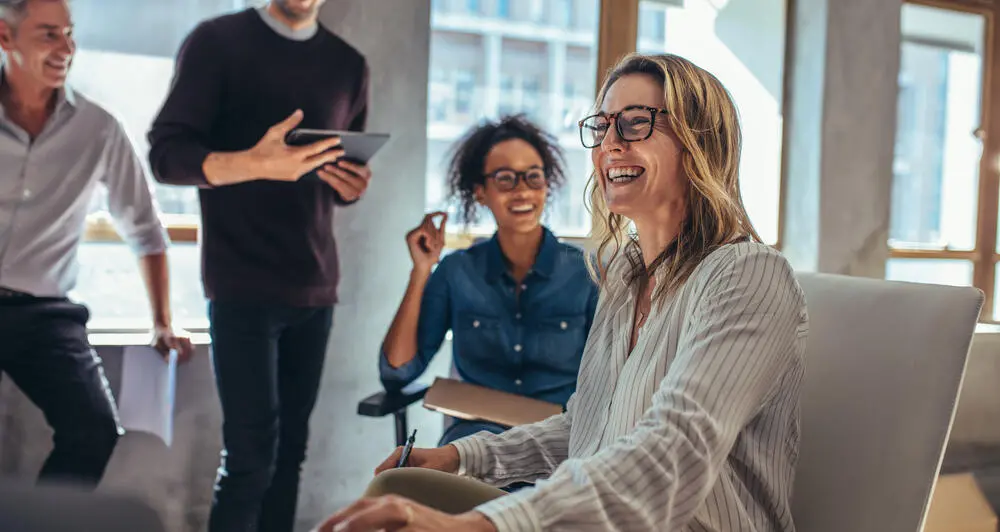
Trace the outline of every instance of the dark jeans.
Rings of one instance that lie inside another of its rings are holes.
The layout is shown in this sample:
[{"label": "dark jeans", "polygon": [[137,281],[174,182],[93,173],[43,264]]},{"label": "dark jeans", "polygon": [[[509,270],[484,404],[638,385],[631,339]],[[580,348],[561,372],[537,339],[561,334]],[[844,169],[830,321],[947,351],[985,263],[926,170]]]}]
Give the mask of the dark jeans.
[{"label": "dark jeans", "polygon": [[64,299],[26,297],[0,298],[0,368],[41,411],[54,433],[52,450],[39,474],[39,482],[71,483],[89,489],[95,487],[101,480],[118,438],[123,432],[118,421],[116,407],[100,359],[89,344],[86,327],[89,317],[87,308]]},{"label": "dark jeans", "polygon": [[210,532],[292,532],[294,525],[301,469],[305,459],[310,416],[318,394],[333,312],[332,308],[297,308],[214,302],[209,305],[213,363],[223,415],[223,450],[209,526]]}]

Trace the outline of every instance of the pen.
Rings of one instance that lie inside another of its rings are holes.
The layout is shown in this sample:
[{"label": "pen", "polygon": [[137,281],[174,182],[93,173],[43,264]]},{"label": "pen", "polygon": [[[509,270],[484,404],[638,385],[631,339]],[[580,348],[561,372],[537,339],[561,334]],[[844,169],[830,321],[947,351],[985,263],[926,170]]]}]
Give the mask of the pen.
[{"label": "pen", "polygon": [[407,441],[405,446],[402,452],[400,459],[398,463],[397,468],[405,467],[415,442],[415,438],[417,430],[415,428],[413,432]]}]

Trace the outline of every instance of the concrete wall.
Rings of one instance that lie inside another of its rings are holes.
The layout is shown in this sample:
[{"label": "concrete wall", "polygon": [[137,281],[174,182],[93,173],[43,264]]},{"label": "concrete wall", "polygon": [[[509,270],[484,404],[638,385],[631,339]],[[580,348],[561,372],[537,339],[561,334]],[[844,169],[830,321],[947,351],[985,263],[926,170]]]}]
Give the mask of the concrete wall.
[{"label": "concrete wall", "polygon": [[900,3],[892,0],[795,0],[790,18],[788,81],[786,100],[785,196],[782,243],[783,250],[798,270],[884,278],[888,233],[894,140],[900,37]]}]

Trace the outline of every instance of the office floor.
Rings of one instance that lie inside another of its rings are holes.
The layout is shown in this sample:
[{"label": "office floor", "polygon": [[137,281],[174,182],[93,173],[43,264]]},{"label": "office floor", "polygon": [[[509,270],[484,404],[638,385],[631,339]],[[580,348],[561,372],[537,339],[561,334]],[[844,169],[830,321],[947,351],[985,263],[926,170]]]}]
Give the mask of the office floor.
[{"label": "office floor", "polygon": [[946,453],[941,469],[941,473],[951,473],[972,472],[995,513],[1000,514],[1000,445],[959,444],[950,446]]}]

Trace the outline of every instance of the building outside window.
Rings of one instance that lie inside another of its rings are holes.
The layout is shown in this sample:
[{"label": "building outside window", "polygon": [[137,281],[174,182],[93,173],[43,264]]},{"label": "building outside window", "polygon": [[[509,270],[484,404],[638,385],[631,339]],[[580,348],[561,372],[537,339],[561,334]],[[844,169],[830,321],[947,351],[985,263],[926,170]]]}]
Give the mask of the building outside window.
[{"label": "building outside window", "polygon": [[[546,224],[561,235],[580,236],[589,231],[589,217],[583,203],[585,185],[591,171],[590,155],[579,143],[576,122],[590,109],[595,93],[598,0],[510,0],[509,15],[470,17],[443,10],[433,12],[430,67],[432,73],[446,69],[473,70],[479,73],[471,92],[478,95],[468,114],[446,115],[432,111],[428,128],[427,209],[455,208],[446,204],[445,164],[448,151],[466,130],[482,119],[522,113],[559,138],[568,159],[570,180],[548,209]],[[433,82],[428,89],[430,110],[449,97],[447,85]],[[478,225],[468,227],[471,232],[484,234],[492,232],[494,224],[487,214]],[[452,231],[464,230],[457,224],[449,224]],[[580,26],[578,21],[590,21],[588,26]]]}]

